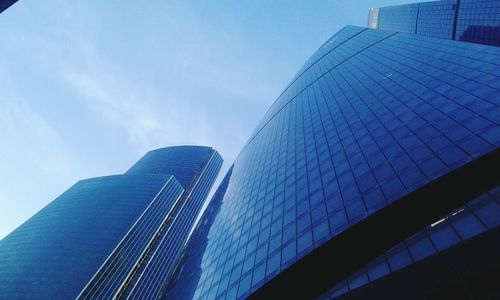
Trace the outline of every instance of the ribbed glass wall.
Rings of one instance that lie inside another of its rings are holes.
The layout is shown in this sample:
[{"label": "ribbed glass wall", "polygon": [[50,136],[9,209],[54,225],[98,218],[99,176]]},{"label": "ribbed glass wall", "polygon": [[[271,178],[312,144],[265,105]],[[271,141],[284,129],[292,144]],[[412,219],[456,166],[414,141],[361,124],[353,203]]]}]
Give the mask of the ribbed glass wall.
[{"label": "ribbed glass wall", "polygon": [[175,209],[171,222],[158,238],[157,245],[141,268],[132,279],[132,283],[122,292],[123,299],[158,299],[169,276],[173,271],[178,261],[191,229],[217,176],[222,164],[222,159],[218,153],[212,150],[209,158],[205,165],[194,178],[184,193],[184,197]]},{"label": "ribbed glass wall", "polygon": [[[166,287],[163,296],[167,296],[171,299],[189,299],[193,298],[196,285],[199,279],[201,273],[200,266],[202,258],[208,242],[207,236],[216,216],[219,213],[222,202],[231,178],[233,166],[231,167],[223,179],[194,231],[180,262],[176,270],[177,273],[173,274],[170,281]],[[183,286],[172,291],[172,287],[178,282],[182,282]]]},{"label": "ribbed glass wall", "polygon": [[140,296],[144,299],[157,299],[168,277],[179,258],[184,244],[222,165],[222,157],[210,147],[188,146],[179,146],[155,150],[148,153],[123,175],[94,178],[80,181],[0,242],[0,299],[11,299],[107,299],[130,296],[127,292],[135,289],[148,291]]},{"label": "ribbed glass wall", "polygon": [[[132,242],[143,242],[135,235],[131,242],[126,238],[136,222],[149,208],[157,205],[168,206],[180,196],[183,187],[170,175],[117,175],[83,180],[77,183],[0,242],[0,299],[53,299],[55,294],[61,299],[75,299],[94,274],[114,252],[115,247],[120,244],[128,245]],[[158,192],[163,189],[167,192],[161,199],[157,197]],[[125,251],[135,250],[126,245]]]},{"label": "ribbed glass wall", "polygon": [[[410,202],[398,203],[402,200],[424,192],[432,196],[432,189],[424,187],[445,182],[442,178],[453,178],[452,174],[462,174],[480,158],[498,156],[496,150],[500,143],[499,70],[500,48],[425,37],[409,34],[347,26],[324,44],[305,64],[268,111],[237,158],[220,209],[205,237],[196,237],[192,242],[197,244],[201,238],[206,244],[205,250],[186,258],[175,283],[170,286],[167,295],[192,295],[196,299],[232,299],[248,297],[275,282],[281,274],[319,250],[322,246],[347,237],[382,211],[391,211]],[[388,251],[391,240],[383,245]],[[316,280],[309,278],[306,286]],[[432,216],[433,206],[429,206],[429,212]],[[451,202],[448,211],[455,209]],[[188,276],[183,272],[197,272]]]},{"label": "ribbed glass wall", "polygon": [[459,0],[460,4],[459,12],[457,16],[456,37],[457,40],[490,45],[500,46],[500,1],[496,0]]},{"label": "ribbed glass wall", "polygon": [[403,5],[383,7],[369,10],[369,21],[368,26],[372,28],[416,34],[424,36],[463,41],[482,44],[500,46],[500,1],[496,0],[443,0]]}]

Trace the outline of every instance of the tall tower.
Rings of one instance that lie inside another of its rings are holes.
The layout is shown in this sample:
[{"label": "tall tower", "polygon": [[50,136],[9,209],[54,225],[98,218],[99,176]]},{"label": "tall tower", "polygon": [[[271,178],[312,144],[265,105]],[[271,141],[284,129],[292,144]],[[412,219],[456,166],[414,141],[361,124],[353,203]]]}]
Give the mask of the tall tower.
[{"label": "tall tower", "polygon": [[376,8],[370,8],[368,14],[368,27],[374,29],[379,29],[395,31],[431,37],[456,40],[489,45],[500,46],[500,1],[496,0],[442,0]]},{"label": "tall tower", "polygon": [[148,289],[148,299],[157,298],[163,284],[178,259],[189,232],[214,182],[222,163],[220,155],[212,148],[195,146],[179,146],[155,150],[148,153],[124,174],[81,180],[6,237],[0,241],[0,299],[109,299],[115,297],[125,298],[129,291]]},{"label": "tall tower", "polygon": [[[166,299],[312,299],[316,298],[363,299],[436,299],[459,295],[477,299],[500,295],[500,289],[495,281],[500,275],[500,149],[500,48],[402,32],[347,26],[332,37],[310,57],[268,111],[239,154],[229,175],[213,203],[221,203],[219,208],[207,211],[206,222],[200,224],[165,295]],[[383,7],[378,18],[387,17]],[[411,23],[398,28],[410,28]]]}]

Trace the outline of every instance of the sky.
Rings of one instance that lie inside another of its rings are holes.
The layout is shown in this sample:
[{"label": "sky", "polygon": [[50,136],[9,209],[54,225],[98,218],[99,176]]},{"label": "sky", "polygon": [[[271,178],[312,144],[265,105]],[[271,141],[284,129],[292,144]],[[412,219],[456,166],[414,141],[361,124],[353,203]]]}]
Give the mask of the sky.
[{"label": "sky", "polygon": [[37,1],[21,0],[0,15],[0,240],[80,179],[98,176],[123,173],[147,151],[162,147],[187,144],[213,146],[226,160],[220,176],[224,174],[263,115],[308,57],[332,35],[346,25],[366,26],[368,8],[419,1],[389,0],[270,1],[186,0],[151,0],[146,2],[117,0],[65,0]]}]

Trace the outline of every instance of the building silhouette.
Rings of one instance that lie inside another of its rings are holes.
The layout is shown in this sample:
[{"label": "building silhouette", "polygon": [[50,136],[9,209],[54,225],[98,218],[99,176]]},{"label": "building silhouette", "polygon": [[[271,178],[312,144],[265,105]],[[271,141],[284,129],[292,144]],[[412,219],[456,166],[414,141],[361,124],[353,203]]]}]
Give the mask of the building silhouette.
[{"label": "building silhouette", "polygon": [[149,299],[158,298],[161,288],[178,260],[191,228],[217,175],[222,163],[220,155],[212,148],[195,146],[179,146],[159,149],[148,153],[124,174],[87,179],[78,182],[6,237],[0,241],[0,299],[96,299],[127,298],[134,295]]}]

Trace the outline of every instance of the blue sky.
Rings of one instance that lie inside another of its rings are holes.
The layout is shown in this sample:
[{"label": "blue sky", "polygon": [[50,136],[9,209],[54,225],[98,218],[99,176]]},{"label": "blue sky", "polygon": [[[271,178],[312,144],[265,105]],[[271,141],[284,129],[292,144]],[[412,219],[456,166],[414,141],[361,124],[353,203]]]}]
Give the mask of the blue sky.
[{"label": "blue sky", "polygon": [[0,15],[0,138],[0,239],[7,234],[81,178],[122,173],[147,151],[155,148],[183,144],[196,144],[212,146],[219,151],[225,160],[224,170],[231,163],[264,113],[306,59],[327,39],[346,24],[366,26],[368,8],[416,1],[379,0],[281,1],[174,1],[153,0],[145,2],[112,0],[108,1],[70,0],[35,1],[21,0]]}]

